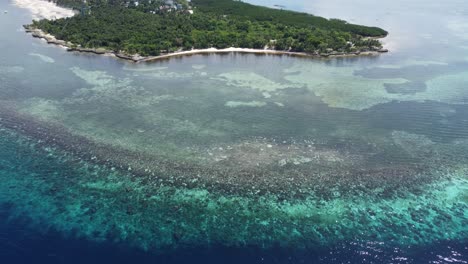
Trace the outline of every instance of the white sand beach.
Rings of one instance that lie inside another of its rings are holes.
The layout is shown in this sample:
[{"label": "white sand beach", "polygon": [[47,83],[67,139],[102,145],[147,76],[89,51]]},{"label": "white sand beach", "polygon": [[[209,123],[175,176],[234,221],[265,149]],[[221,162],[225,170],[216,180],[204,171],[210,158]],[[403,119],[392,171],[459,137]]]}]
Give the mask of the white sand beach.
[{"label": "white sand beach", "polygon": [[221,49],[212,48],[204,49],[195,49],[187,51],[176,52],[164,55],[148,57],[140,59],[139,61],[149,61],[180,56],[186,56],[200,54],[225,53],[242,53],[265,54],[271,54],[278,55],[285,54],[303,56],[311,56],[306,53],[295,52],[279,51],[267,49],[257,49],[241,48],[229,47],[231,48]]},{"label": "white sand beach", "polygon": [[231,48],[221,49],[212,48],[204,49],[195,49],[187,51],[182,51],[158,56],[142,57],[138,57],[134,58],[134,61],[142,62],[149,61],[159,60],[174,57],[183,56],[187,56],[199,54],[227,53],[248,53],[253,54],[276,55],[286,55],[304,57],[344,57],[360,55],[362,56],[371,55],[376,55],[381,52],[375,51],[360,52],[359,54],[353,53],[346,53],[332,54],[325,56],[323,55],[301,52],[281,51],[269,49],[257,49],[243,48],[229,47]]},{"label": "white sand beach", "polygon": [[45,0],[12,0],[12,2],[15,6],[26,9],[30,11],[33,19],[35,20],[48,19],[56,19],[74,16],[75,12],[73,10],[57,6],[53,3]]}]

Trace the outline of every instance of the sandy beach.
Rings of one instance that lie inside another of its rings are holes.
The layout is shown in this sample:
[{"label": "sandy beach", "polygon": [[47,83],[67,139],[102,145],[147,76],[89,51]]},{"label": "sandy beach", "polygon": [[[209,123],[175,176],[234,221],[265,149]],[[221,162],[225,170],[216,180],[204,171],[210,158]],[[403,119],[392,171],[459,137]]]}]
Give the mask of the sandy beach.
[{"label": "sandy beach", "polygon": [[166,54],[158,56],[152,56],[143,58],[137,61],[142,62],[151,61],[170,58],[173,57],[187,56],[201,54],[227,53],[244,53],[259,54],[282,55],[306,56],[313,56],[311,54],[296,52],[281,51],[266,49],[261,50],[261,49],[237,48],[235,47],[229,47],[231,48],[221,49],[212,48],[202,49],[195,49],[187,51],[183,51]]},{"label": "sandy beach", "polygon": [[76,14],[73,10],[57,6],[53,3],[45,0],[12,0],[12,2],[15,6],[26,9],[30,12],[34,20],[49,19],[56,19],[74,16]]},{"label": "sandy beach", "polygon": [[284,55],[300,57],[314,57],[318,58],[337,57],[347,57],[358,56],[375,55],[387,52],[386,50],[377,51],[355,52],[346,53],[344,52],[338,52],[327,54],[318,54],[302,52],[298,52],[284,51],[268,49],[255,49],[243,48],[229,47],[231,48],[221,49],[212,48],[204,49],[195,49],[188,51],[183,51],[166,54],[158,56],[142,57],[133,60],[136,62],[146,62],[167,59],[174,57],[188,56],[200,54],[212,54],[235,53],[255,54],[262,55]]}]

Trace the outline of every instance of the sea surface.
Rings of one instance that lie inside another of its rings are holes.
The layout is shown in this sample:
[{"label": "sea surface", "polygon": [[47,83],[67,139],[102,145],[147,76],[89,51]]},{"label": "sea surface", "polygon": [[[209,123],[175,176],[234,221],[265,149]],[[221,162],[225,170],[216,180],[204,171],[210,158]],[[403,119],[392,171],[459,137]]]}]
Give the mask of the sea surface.
[{"label": "sea surface", "polygon": [[391,33],[383,41],[390,53],[375,56],[323,59],[305,59],[286,56],[234,54],[200,55],[136,64],[106,56],[72,53],[26,34],[21,25],[31,23],[31,13],[6,1],[0,1],[0,263],[468,263],[468,5],[462,0],[433,1],[305,0],[275,1],[251,0],[256,4],[295,10],[356,23],[382,27]]}]

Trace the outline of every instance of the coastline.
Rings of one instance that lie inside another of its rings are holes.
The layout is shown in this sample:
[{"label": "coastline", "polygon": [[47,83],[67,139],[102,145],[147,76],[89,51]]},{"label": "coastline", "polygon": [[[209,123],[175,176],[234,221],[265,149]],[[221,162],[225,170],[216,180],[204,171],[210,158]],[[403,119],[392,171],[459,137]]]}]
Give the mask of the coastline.
[{"label": "coastline", "polygon": [[345,57],[368,56],[373,56],[388,52],[388,50],[383,48],[378,50],[347,52],[314,53],[283,51],[268,49],[258,49],[240,48],[232,47],[224,49],[209,48],[205,49],[194,49],[186,51],[181,51],[155,56],[149,56],[145,57],[137,54],[131,55],[117,52],[101,48],[84,48],[74,45],[73,43],[57,39],[52,35],[46,33],[40,29],[34,28],[30,25],[24,26],[26,32],[31,34],[33,37],[45,40],[49,44],[54,44],[66,48],[67,51],[72,52],[91,53],[99,55],[104,55],[113,56],[120,59],[131,61],[135,63],[156,61],[179,57],[189,56],[203,54],[216,54],[237,53],[246,54],[269,55],[284,55],[297,57],[316,58],[330,58]]},{"label": "coastline", "polygon": [[[145,57],[138,54],[127,54],[103,48],[84,48],[67,41],[57,39],[56,37],[30,25],[24,26],[26,32],[31,34],[33,37],[45,40],[48,44],[52,44],[60,46],[70,52],[91,53],[101,55],[111,56],[136,63],[143,62],[149,62],[163,60],[178,57],[189,56],[203,54],[218,54],[237,53],[246,54],[269,55],[282,55],[309,58],[320,58],[324,59],[328,58],[366,56],[375,56],[389,51],[385,48],[365,51],[345,52],[338,52],[334,51],[327,53],[315,53],[297,52],[268,49],[257,49],[230,47],[225,49],[208,48],[206,49],[195,49],[163,54],[156,56],[149,56]],[[58,6],[52,2],[41,0],[12,0],[13,4],[21,8],[27,9],[31,12],[33,19],[56,19],[70,17],[76,13],[70,9]]]}]

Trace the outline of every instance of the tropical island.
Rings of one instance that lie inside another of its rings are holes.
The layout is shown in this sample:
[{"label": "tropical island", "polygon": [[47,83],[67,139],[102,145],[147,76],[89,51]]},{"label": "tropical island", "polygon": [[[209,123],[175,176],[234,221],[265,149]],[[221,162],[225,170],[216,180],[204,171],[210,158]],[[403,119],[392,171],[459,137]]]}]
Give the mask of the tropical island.
[{"label": "tropical island", "polygon": [[32,33],[34,37],[44,38],[50,43],[66,46],[69,51],[90,52],[100,54],[110,53],[120,58],[136,61],[144,61],[187,54],[221,52],[244,52],[282,54],[323,57],[368,54],[387,52],[378,39],[386,36],[388,32],[380,28],[351,24],[339,19],[328,19],[304,13],[257,6],[234,0],[53,0],[57,5],[74,9],[77,14],[71,17],[56,19],[43,19],[26,26],[27,31]]}]

